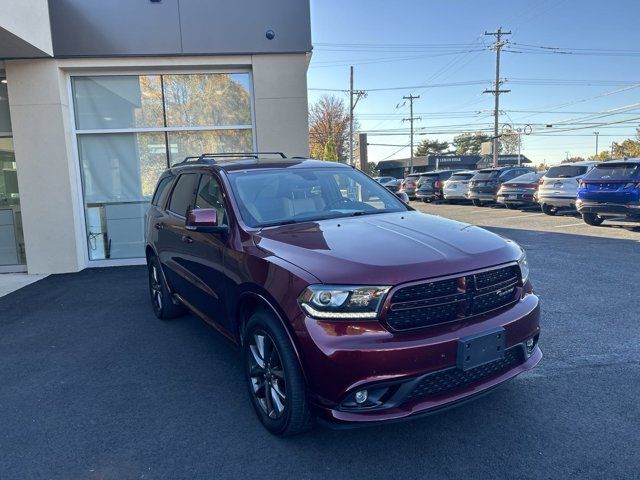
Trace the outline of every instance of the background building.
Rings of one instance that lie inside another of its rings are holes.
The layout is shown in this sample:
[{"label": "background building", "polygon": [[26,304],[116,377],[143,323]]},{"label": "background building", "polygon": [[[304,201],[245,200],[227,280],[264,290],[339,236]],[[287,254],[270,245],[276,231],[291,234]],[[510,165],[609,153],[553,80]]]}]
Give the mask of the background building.
[{"label": "background building", "polygon": [[128,264],[143,261],[143,217],[159,174],[182,157],[207,152],[261,150],[278,150],[290,155],[308,155],[307,72],[311,49],[309,2],[305,0],[207,0],[4,0],[0,20],[0,271],[26,271],[33,273],[73,272],[89,266]]},{"label": "background building", "polygon": [[[490,168],[492,165],[492,157],[476,155],[441,155],[443,156],[414,157],[413,162],[413,171],[416,173],[440,170],[462,169],[473,170],[481,168]],[[402,178],[409,173],[409,158],[404,159],[388,160],[378,162],[377,167],[381,176],[392,176],[398,178]],[[518,164],[518,155],[499,155],[499,166],[515,165]],[[532,162],[525,155],[521,155],[520,160],[521,164],[529,164]]]}]

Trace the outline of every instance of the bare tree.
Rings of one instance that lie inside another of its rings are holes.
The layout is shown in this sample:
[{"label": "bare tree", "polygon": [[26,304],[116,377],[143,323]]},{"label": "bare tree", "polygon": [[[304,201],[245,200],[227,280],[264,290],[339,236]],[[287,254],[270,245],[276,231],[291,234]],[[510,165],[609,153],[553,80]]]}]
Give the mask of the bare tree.
[{"label": "bare tree", "polygon": [[309,120],[310,153],[312,158],[323,159],[325,148],[330,138],[335,146],[337,153],[338,161],[346,162],[348,154],[348,135],[349,117],[348,110],[344,102],[340,97],[325,95],[310,107]]}]

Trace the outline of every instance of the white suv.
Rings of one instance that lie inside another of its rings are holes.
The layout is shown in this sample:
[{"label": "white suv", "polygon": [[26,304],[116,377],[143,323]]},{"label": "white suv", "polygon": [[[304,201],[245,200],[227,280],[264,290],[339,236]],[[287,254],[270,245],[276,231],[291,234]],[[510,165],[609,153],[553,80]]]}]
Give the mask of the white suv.
[{"label": "white suv", "polygon": [[545,175],[540,180],[540,184],[537,196],[543,212],[548,215],[555,215],[560,208],[574,208],[577,196],[580,181],[584,175],[600,162],[584,161],[567,164],[563,164],[551,167]]},{"label": "white suv", "polygon": [[469,185],[469,181],[477,172],[473,170],[469,170],[465,171],[459,171],[455,173],[447,180],[443,184],[443,198],[450,203],[454,203],[458,201],[467,200],[467,193]]}]

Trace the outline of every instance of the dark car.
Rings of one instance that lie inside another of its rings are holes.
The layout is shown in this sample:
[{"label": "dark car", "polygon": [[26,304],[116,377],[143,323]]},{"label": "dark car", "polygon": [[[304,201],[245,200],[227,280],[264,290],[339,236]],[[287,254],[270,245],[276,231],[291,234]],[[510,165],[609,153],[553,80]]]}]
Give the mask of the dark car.
[{"label": "dark car", "polygon": [[621,161],[611,161],[598,164],[583,177],[578,192],[576,207],[586,223],[590,225],[598,226],[608,217],[625,217],[633,219],[640,219],[640,159],[629,159]]},{"label": "dark car", "polygon": [[497,202],[503,204],[510,209],[529,206],[537,206],[537,201],[535,195],[539,188],[540,184],[540,179],[544,176],[546,172],[532,172],[517,177],[503,183],[497,193]]},{"label": "dark car", "polygon": [[406,176],[404,180],[401,183],[399,191],[407,194],[410,199],[415,199],[415,195],[418,179],[422,175],[418,173],[414,173]]},{"label": "dark car", "polygon": [[344,164],[304,159],[269,158],[261,154],[228,155],[219,154],[186,160],[161,175],[147,216],[146,250],[152,306],[158,319],[171,319],[189,310],[208,322],[241,348],[247,389],[257,415],[268,430],[281,436],[310,429],[315,419],[330,425],[346,425],[412,418],[473,398],[539,363],[539,301],[529,281],[526,256],[518,244],[475,226],[417,212],[363,173]]},{"label": "dark car", "polygon": [[383,185],[384,185],[389,182],[396,180],[396,178],[395,177],[387,176],[383,176],[379,177],[374,177],[374,180]]},{"label": "dark car", "polygon": [[535,169],[529,167],[513,166],[507,166],[503,167],[490,168],[479,170],[470,181],[469,186],[468,197],[475,206],[483,206],[487,203],[492,203],[497,201],[497,193],[503,183],[524,174],[535,172]]},{"label": "dark car", "polygon": [[440,170],[421,174],[417,183],[415,195],[417,199],[426,202],[444,200],[443,193],[444,182],[450,178],[454,173],[461,170]]},{"label": "dark car", "polygon": [[393,179],[381,184],[390,191],[394,193],[398,193],[400,190],[402,182],[402,180],[393,178],[395,179]]}]

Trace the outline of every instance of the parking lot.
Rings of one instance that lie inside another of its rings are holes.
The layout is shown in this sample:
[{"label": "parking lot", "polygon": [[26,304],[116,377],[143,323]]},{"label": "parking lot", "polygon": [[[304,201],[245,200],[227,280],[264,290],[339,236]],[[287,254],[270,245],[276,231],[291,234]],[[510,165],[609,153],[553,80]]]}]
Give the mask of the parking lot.
[{"label": "parking lot", "polygon": [[86,270],[76,274],[52,276],[0,299],[0,478],[84,478],[107,479],[142,478],[418,478],[441,479],[470,478],[621,478],[637,478],[640,466],[638,424],[640,416],[640,332],[637,288],[640,278],[640,230],[637,224],[615,222],[612,226],[590,227],[571,214],[547,218],[536,211],[412,203],[419,210],[477,224],[517,241],[528,250],[532,281],[543,302],[541,347],[545,356],[536,370],[521,375],[489,395],[455,409],[412,422],[341,431],[319,428],[298,437],[279,439],[265,432],[253,413],[242,377],[239,352],[211,328],[193,316],[165,323],[154,318],[147,296],[145,267],[123,267]]}]

